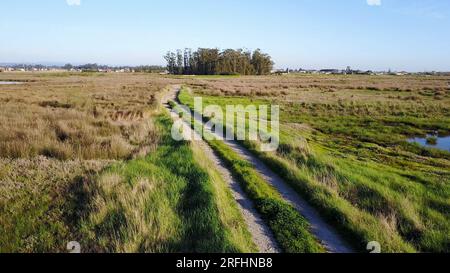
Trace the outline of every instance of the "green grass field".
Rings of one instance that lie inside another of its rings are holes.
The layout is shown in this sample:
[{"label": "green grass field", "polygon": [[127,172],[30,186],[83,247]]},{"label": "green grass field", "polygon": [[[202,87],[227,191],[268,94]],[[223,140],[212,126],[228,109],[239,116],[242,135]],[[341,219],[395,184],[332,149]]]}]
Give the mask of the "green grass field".
[{"label": "green grass field", "polygon": [[[281,108],[281,145],[276,153],[261,153],[256,149],[257,143],[243,143],[275,170],[301,194],[317,207],[328,220],[337,227],[362,250],[369,241],[379,241],[385,251],[394,252],[422,251],[427,252],[448,252],[450,247],[448,235],[450,226],[448,217],[450,190],[449,186],[450,152],[424,147],[406,141],[410,137],[437,131],[441,134],[450,134],[450,124],[448,91],[438,98],[426,96],[412,101],[403,99],[403,93],[394,88],[383,91],[373,91],[382,88],[351,89],[337,85],[333,94],[309,87],[305,90],[298,87],[304,78],[288,77],[289,81],[284,87],[281,83],[280,92],[275,88],[262,96],[248,90],[263,81],[253,79],[237,83],[232,95],[223,87],[225,80],[191,85],[195,90],[194,96],[203,96],[205,105],[219,105],[224,109],[226,105],[242,105],[279,104]],[[181,102],[193,107],[192,95],[185,91],[180,95]],[[307,95],[299,101],[292,99],[302,92]],[[317,101],[319,95],[322,102]],[[362,101],[362,97],[370,98]]]}]

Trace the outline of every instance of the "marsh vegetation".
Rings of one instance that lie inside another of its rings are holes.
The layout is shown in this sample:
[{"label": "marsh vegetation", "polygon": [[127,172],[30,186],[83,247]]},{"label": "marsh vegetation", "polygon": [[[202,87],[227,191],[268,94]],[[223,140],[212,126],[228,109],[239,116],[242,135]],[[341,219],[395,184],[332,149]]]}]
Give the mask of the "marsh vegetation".
[{"label": "marsh vegetation", "polygon": [[[159,105],[159,98],[165,87],[172,84],[184,84],[194,90],[181,92],[180,101],[191,106],[193,95],[204,97],[204,103],[222,106],[230,104],[277,104],[281,106],[281,144],[275,153],[262,153],[257,150],[258,142],[242,143],[274,170],[311,204],[359,250],[363,251],[368,241],[380,241],[385,252],[449,252],[450,171],[450,152],[413,142],[411,138],[450,135],[450,101],[449,78],[442,76],[337,76],[311,75],[263,76],[164,76],[134,73],[119,74],[101,73],[1,73],[0,81],[17,81],[21,85],[0,85],[0,252],[64,252],[68,241],[79,240],[87,252],[256,252],[256,248],[227,185],[204,158],[195,143],[173,141],[170,137],[170,120]],[[325,250],[310,233],[308,222],[263,181],[249,164],[229,151],[221,142],[210,142],[240,181],[267,222],[285,252],[320,252]],[[441,141],[430,138],[427,142]]]},{"label": "marsh vegetation", "polygon": [[201,79],[191,85],[194,91],[193,95],[186,91],[179,96],[182,102],[192,106],[192,96],[203,96],[205,104],[221,105],[279,104],[281,108],[281,145],[276,153],[261,153],[256,149],[257,143],[247,142],[243,143],[281,175],[301,194],[320,210],[330,223],[338,227],[360,250],[369,241],[378,240],[386,251],[395,252],[423,251],[428,252],[448,252],[450,244],[448,236],[450,225],[448,216],[450,191],[450,155],[448,151],[427,147],[408,141],[412,136],[429,134],[435,132],[445,135],[450,134],[450,91],[447,86],[448,78],[409,76],[402,77],[384,76],[349,76],[296,75],[280,77],[246,77],[230,79]]},{"label": "marsh vegetation", "polygon": [[1,113],[0,158],[0,252],[65,252],[67,242],[76,240],[81,243],[83,252],[252,252],[256,251],[243,219],[225,183],[204,168],[205,161],[198,161],[202,156],[194,144],[174,142],[170,137],[171,122],[159,105],[159,96],[166,86],[178,80],[141,74],[122,75],[90,73],[26,74],[19,73],[3,76],[33,81],[20,86],[4,86],[0,88]]}]

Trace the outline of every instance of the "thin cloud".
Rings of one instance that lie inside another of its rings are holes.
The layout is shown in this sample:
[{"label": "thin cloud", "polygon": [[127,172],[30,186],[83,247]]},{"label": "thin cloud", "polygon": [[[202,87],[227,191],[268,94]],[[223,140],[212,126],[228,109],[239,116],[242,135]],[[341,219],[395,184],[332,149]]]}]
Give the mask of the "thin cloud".
[{"label": "thin cloud", "polygon": [[380,0],[367,0],[367,4],[370,6],[380,6],[382,5],[382,1]]},{"label": "thin cloud", "polygon": [[81,0],[66,0],[66,3],[70,6],[80,6],[81,4]]}]

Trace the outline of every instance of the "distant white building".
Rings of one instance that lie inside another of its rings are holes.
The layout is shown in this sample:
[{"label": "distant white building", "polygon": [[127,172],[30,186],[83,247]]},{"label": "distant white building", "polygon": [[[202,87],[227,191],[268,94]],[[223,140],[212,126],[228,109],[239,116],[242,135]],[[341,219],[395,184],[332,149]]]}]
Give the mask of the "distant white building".
[{"label": "distant white building", "polygon": [[342,74],[344,73],[340,70],[336,69],[323,69],[319,71],[322,74],[330,75],[335,74]]},{"label": "distant white building", "polygon": [[271,71],[272,74],[281,75],[286,75],[290,73],[289,69],[283,70],[285,69],[275,69]]},{"label": "distant white building", "polygon": [[402,71],[403,72],[398,72],[394,74],[398,76],[403,76],[408,75],[408,72]]}]

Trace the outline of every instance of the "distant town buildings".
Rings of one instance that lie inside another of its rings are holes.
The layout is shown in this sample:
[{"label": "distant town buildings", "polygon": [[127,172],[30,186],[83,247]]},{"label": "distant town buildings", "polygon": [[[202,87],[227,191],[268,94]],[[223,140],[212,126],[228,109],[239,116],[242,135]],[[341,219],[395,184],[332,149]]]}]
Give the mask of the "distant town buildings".
[{"label": "distant town buildings", "polygon": [[[130,66],[112,67],[104,65],[90,64],[75,66],[68,64],[61,66],[47,66],[38,64],[34,65],[30,64],[0,64],[0,72],[43,72],[47,71],[52,72],[88,72],[111,73],[131,73],[138,72],[157,73],[161,75],[165,75],[169,74],[165,66],[138,66],[134,67]],[[387,71],[355,70],[349,66],[345,69],[334,69],[330,68],[317,70],[313,69],[289,69],[291,68],[283,69],[276,69],[271,72],[274,75],[305,74],[341,75],[390,75],[394,76],[415,75],[445,75],[450,76],[450,72],[438,72],[434,71],[413,73],[404,71],[391,71],[390,69]]]},{"label": "distant town buildings", "polygon": [[44,71],[51,71],[62,70],[61,68],[57,67],[49,67],[41,65],[4,65],[0,66],[0,72],[15,72],[13,71],[21,72],[25,72],[29,71],[33,72]]},{"label": "distant town buildings", "polygon": [[35,64],[0,64],[0,72],[41,72],[45,71],[62,72],[88,72],[111,73],[130,73],[137,72],[160,73],[166,73],[166,68],[161,66],[142,66],[130,67],[132,66],[113,67],[104,65],[90,64],[75,66],[68,64],[61,66],[46,66],[38,64],[34,65]]},{"label": "distant town buildings", "polygon": [[312,74],[335,75],[390,75],[394,76],[415,75],[450,75],[450,72],[434,72],[436,71],[428,72],[422,72],[414,73],[403,71],[390,71],[392,70],[384,71],[358,70],[352,69],[349,65],[346,69],[323,69],[319,70],[309,69],[277,69],[272,71],[272,74],[276,75],[299,74]]}]

